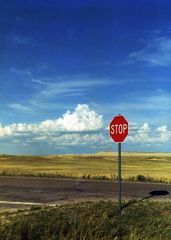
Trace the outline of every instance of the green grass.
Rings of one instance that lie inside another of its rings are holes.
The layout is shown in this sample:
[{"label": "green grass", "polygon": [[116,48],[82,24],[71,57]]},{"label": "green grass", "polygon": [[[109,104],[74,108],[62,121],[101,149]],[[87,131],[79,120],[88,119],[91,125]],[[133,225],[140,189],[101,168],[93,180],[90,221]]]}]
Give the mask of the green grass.
[{"label": "green grass", "polygon": [[[68,177],[83,178],[108,179],[112,179],[117,177],[117,153],[98,153],[100,154],[68,155],[60,155],[36,157],[37,156],[20,156],[0,155],[0,175],[21,175],[47,177]],[[137,180],[142,178],[138,176],[143,176],[144,180],[151,181],[156,181],[169,182],[171,179],[171,154],[167,153],[123,153],[122,162],[122,175],[124,179]]]},{"label": "green grass", "polygon": [[76,240],[121,240],[171,240],[171,203],[143,202],[137,204],[133,204],[123,210],[121,219],[120,220],[118,209],[115,203],[111,202],[89,202],[76,204],[72,204],[55,207],[41,208],[32,208],[31,210],[21,211],[21,210],[14,214],[2,213],[0,215],[1,220],[0,225],[0,239],[3,240]]}]

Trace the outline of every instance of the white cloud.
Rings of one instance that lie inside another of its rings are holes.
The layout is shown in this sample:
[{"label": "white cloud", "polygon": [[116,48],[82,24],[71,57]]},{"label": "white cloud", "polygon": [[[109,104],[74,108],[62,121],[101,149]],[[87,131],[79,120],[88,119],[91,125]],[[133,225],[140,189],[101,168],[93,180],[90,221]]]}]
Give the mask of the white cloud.
[{"label": "white cloud", "polygon": [[142,62],[146,62],[151,65],[154,66],[167,66],[171,65],[171,38],[165,37],[159,37],[149,41],[146,47],[138,51],[135,51],[129,54],[130,59],[135,61]]},{"label": "white cloud", "polygon": [[138,130],[139,133],[144,132],[149,132],[150,131],[150,127],[149,127],[148,123],[145,122],[140,128],[139,132]]},{"label": "white cloud", "polygon": [[99,115],[94,111],[89,109],[89,106],[85,104],[78,104],[78,105],[73,113],[69,111],[66,112],[63,116],[63,117],[56,120],[47,120],[40,123],[39,128],[43,130],[44,129],[46,129],[54,131],[75,132],[80,131],[92,131],[101,129],[103,126],[103,119],[101,115]]},{"label": "white cloud", "polygon": [[136,131],[130,131],[127,139],[127,142],[134,143],[132,144],[139,143],[144,143],[142,144],[149,142],[151,142],[151,138],[149,134],[150,130],[150,128],[148,124],[148,123],[145,122],[142,126],[138,126],[138,125],[137,123],[137,127],[135,123],[134,124],[134,129],[135,127]]},{"label": "white cloud", "polygon": [[[65,148],[74,146],[79,147],[79,146],[92,148],[99,147],[104,149],[108,149],[113,146],[113,142],[110,138],[109,133],[109,129],[105,127],[103,121],[103,117],[93,110],[86,104],[78,104],[74,111],[68,111],[61,117],[57,119],[51,120],[46,120],[39,123],[38,124],[16,123],[9,125],[4,126],[0,125],[0,141],[3,143],[10,143],[14,145],[20,146],[20,144],[27,144],[31,146],[35,144],[45,144],[51,146],[55,148]],[[133,122],[129,122],[129,133],[127,138],[125,142],[132,148],[136,146],[153,146],[156,144],[165,144],[171,140],[171,132],[166,125],[159,126],[154,128],[154,126],[151,127],[148,122],[142,124]]]},{"label": "white cloud", "polygon": [[[171,138],[171,131],[169,131],[166,125],[160,126],[155,129],[150,128],[148,123],[145,122],[142,126],[141,125],[137,131],[131,131],[130,130],[129,135],[127,139],[127,142],[134,144],[140,144],[144,145],[149,144],[160,144],[168,142]],[[134,128],[136,126],[135,122],[134,124]],[[138,127],[138,124],[137,125]]]},{"label": "white cloud", "polygon": [[38,124],[15,123],[10,125],[4,126],[0,125],[0,137],[8,136],[25,135],[31,134],[35,136],[36,134],[39,139],[43,138],[42,137],[42,134],[55,134],[63,132],[63,133],[72,132],[79,132],[98,131],[103,128],[103,117],[95,112],[96,111],[91,110],[88,105],[84,104],[78,104],[74,111],[72,112],[68,111],[60,118],[53,120],[47,120],[43,121]]},{"label": "white cloud", "polygon": [[47,120],[43,121],[38,124],[15,123],[10,125],[4,126],[0,125],[0,138],[1,142],[14,144],[19,145],[24,143],[27,144],[37,144],[44,143],[52,146],[55,148],[60,148],[72,146],[87,146],[91,147],[98,146],[105,146],[111,142],[108,136],[106,138],[106,133],[103,126],[103,117],[90,108],[87,104],[78,104],[73,112],[68,111],[60,118],[52,120]]},{"label": "white cloud", "polygon": [[156,130],[156,131],[158,134],[157,139],[161,142],[166,142],[170,140],[171,136],[171,131],[168,130],[166,125],[165,125],[158,127]]}]

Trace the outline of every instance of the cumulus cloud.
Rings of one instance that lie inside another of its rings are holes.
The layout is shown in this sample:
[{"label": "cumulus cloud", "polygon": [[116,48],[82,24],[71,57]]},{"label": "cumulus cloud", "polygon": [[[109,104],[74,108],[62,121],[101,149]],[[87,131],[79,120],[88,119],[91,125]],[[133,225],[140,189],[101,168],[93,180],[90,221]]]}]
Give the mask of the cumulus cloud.
[{"label": "cumulus cloud", "polygon": [[133,129],[136,129],[136,131],[130,131],[127,140],[129,143],[136,144],[157,144],[164,143],[168,142],[171,138],[171,131],[169,131],[167,126],[166,125],[160,126],[154,129],[153,127],[152,129],[146,121],[143,125],[139,126],[139,124],[134,123],[133,125]]},{"label": "cumulus cloud", "polygon": [[171,136],[171,131],[169,131],[166,125],[164,125],[159,127],[156,129],[156,130],[158,137],[157,135],[157,139],[161,142],[166,142],[170,140]]},{"label": "cumulus cloud", "polygon": [[[23,145],[38,146],[35,144],[44,144],[52,146],[55,148],[75,147],[85,147],[83,146],[94,148],[99,147],[105,149],[109,149],[113,145],[113,141],[110,138],[109,133],[109,129],[104,125],[103,121],[103,117],[93,110],[86,104],[78,104],[73,111],[67,111],[59,118],[51,120],[46,120],[36,124],[20,123],[15,123],[10,125],[2,126],[0,123],[0,141],[6,144],[10,143],[19,146]],[[169,130],[167,125],[158,126],[158,127],[151,126],[146,122],[142,124],[133,122],[129,123],[129,133],[127,138],[125,142],[131,146],[139,145],[143,146],[147,146],[155,144],[163,144],[171,140],[171,131]]]},{"label": "cumulus cloud", "polygon": [[60,133],[85,132],[89,132],[99,131],[103,126],[103,119],[102,115],[100,115],[93,110],[90,109],[88,105],[84,104],[78,104],[74,111],[73,112],[69,111],[68,111],[60,118],[53,120],[47,120],[43,121],[38,124],[37,124],[15,123],[10,125],[4,126],[0,125],[0,137],[15,136],[20,136],[18,135],[24,136],[29,135],[36,136],[38,140],[39,139],[45,139],[45,136],[49,134],[53,135],[54,134],[58,135]]},{"label": "cumulus cloud", "polygon": [[63,117],[56,120],[47,120],[40,123],[39,127],[41,130],[46,129],[54,131],[74,132],[85,131],[93,131],[101,129],[103,126],[103,120],[102,115],[98,115],[95,111],[91,110],[90,109],[88,105],[84,104],[78,104],[74,112],[67,111],[63,116]]}]

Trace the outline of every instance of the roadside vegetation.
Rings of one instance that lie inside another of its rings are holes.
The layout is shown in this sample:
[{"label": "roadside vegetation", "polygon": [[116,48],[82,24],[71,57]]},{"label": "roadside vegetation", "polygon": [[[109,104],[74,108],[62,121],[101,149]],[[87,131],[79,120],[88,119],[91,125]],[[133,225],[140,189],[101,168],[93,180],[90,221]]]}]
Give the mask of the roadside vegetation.
[{"label": "roadside vegetation", "polygon": [[127,240],[171,240],[171,203],[143,202],[130,205],[123,209],[121,219],[120,217],[117,206],[114,202],[100,202],[88,202],[52,207],[41,208],[39,207],[34,207],[29,210],[19,210],[16,212],[8,213],[10,212],[0,213],[0,239],[5,240],[71,240],[116,240],[120,239]]},{"label": "roadside vegetation", "polygon": [[[73,178],[95,179],[100,180],[117,180],[117,153],[100,153],[96,154],[68,155],[37,156],[24,156],[4,155],[0,155],[0,176],[22,176],[45,177]],[[132,181],[151,182],[156,182],[171,183],[171,179],[170,175],[171,169],[171,153],[123,153],[122,164],[122,176],[124,180]]]}]

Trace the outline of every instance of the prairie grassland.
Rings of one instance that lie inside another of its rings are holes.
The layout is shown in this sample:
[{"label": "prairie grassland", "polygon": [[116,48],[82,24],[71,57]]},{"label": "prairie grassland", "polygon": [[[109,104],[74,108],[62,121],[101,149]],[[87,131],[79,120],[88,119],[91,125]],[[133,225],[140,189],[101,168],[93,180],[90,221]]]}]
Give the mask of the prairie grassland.
[{"label": "prairie grassland", "polygon": [[[93,154],[71,155],[60,155],[38,156],[22,156],[4,155],[0,155],[0,175],[23,175],[32,176],[57,177],[61,176],[81,178],[82,177],[93,178],[97,177],[98,178],[107,179],[116,178],[117,174],[117,153],[105,153],[101,153]],[[159,179],[167,180],[171,180],[171,153],[130,153],[124,152],[122,158],[122,175],[124,179],[133,179],[133,176],[142,175],[148,178]]]},{"label": "prairie grassland", "polygon": [[131,240],[171,240],[171,203],[144,202],[131,205],[123,210],[121,219],[117,205],[113,202],[85,202],[85,203],[62,205],[64,206],[50,207],[45,208],[35,207],[29,210],[19,210],[15,213],[0,213],[0,240],[12,240],[16,239],[25,240],[76,240],[76,239],[83,240],[110,240],[114,239]]}]

